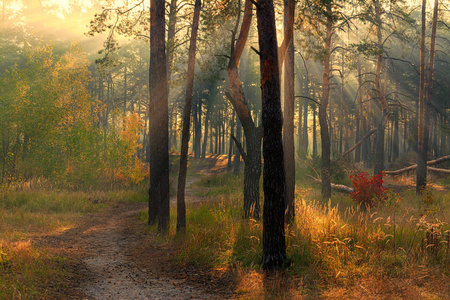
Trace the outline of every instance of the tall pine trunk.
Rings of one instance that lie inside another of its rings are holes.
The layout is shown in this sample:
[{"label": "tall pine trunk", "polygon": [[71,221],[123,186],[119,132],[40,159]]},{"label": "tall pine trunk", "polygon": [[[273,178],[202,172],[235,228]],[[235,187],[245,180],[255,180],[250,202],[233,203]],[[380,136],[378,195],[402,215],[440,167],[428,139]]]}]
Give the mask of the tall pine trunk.
[{"label": "tall pine trunk", "polygon": [[151,0],[151,4],[150,9],[151,13],[150,46],[150,67],[149,71],[150,81],[149,89],[150,95],[150,106],[149,110],[150,122],[149,134],[150,152],[150,178],[149,201],[149,223],[155,223],[158,219],[158,231],[166,232],[169,228],[169,158],[168,147],[169,143],[168,138],[168,88],[166,58],[165,45],[165,0]]},{"label": "tall pine trunk", "polygon": [[319,120],[321,137],[322,151],[322,164],[321,169],[322,191],[322,198],[329,199],[331,196],[330,167],[331,151],[330,136],[327,118],[327,109],[329,100],[330,84],[330,70],[331,50],[332,28],[333,24],[331,3],[327,3],[327,13],[325,47],[325,57],[323,73],[322,98],[319,108]]},{"label": "tall pine trunk", "polygon": [[193,95],[194,76],[195,68],[195,60],[197,36],[199,24],[199,19],[201,7],[201,0],[196,0],[195,4],[189,49],[187,81],[186,88],[186,96],[183,120],[181,149],[179,175],[178,178],[177,201],[177,232],[184,232],[186,228],[186,218],[185,195],[188,151],[190,132],[190,117]]},{"label": "tall pine trunk", "polygon": [[[293,38],[291,37],[291,42],[288,44],[284,67],[285,72],[284,81],[284,123],[283,132],[284,154],[286,178],[285,210],[286,214],[286,222],[290,222],[294,220],[295,212],[295,206],[294,202],[295,198],[295,155],[294,132],[295,92],[294,81],[294,51]],[[293,28],[295,7],[295,2],[291,0],[284,0],[284,27],[285,32],[290,30],[293,31]]]},{"label": "tall pine trunk", "polygon": [[263,241],[262,268],[266,270],[282,268],[286,260],[286,251],[284,225],[285,191],[285,176],[282,137],[282,129],[283,125],[280,94],[280,81],[275,20],[273,0],[259,0],[256,6],[259,44],[262,100],[263,149],[264,163],[263,188],[264,192],[263,227]]}]

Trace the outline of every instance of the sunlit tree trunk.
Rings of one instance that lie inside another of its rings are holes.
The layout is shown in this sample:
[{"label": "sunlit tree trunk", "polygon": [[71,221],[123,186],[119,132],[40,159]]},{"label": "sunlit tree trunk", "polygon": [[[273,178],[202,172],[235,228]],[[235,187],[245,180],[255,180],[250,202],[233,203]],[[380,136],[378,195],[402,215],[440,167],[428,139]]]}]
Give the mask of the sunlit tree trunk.
[{"label": "sunlit tree trunk", "polygon": [[[291,36],[291,41],[288,45],[285,61],[284,90],[284,123],[283,132],[284,154],[286,178],[285,210],[286,214],[286,222],[290,222],[294,219],[295,213],[295,207],[294,203],[295,195],[295,156],[294,133],[295,92],[294,81],[294,51],[293,40]],[[292,0],[284,0],[284,31],[293,31],[294,20],[295,2]]]},{"label": "sunlit tree trunk", "polygon": [[149,71],[150,81],[149,89],[150,95],[150,106],[149,110],[150,122],[149,138],[150,146],[150,178],[149,201],[149,223],[152,224],[158,219],[158,231],[167,231],[169,228],[169,183],[168,122],[168,88],[165,43],[165,0],[151,0],[150,13],[151,18],[150,47],[151,58]]},{"label": "sunlit tree trunk", "polygon": [[190,117],[193,95],[195,64],[196,46],[199,23],[199,19],[201,7],[201,0],[196,0],[195,4],[193,20],[190,41],[188,60],[188,66],[185,103],[184,113],[183,117],[182,138],[179,174],[178,178],[177,201],[177,232],[184,232],[186,228],[186,216],[185,193],[187,166],[190,131]]},{"label": "sunlit tree trunk", "polygon": [[263,241],[262,268],[266,270],[283,268],[286,258],[286,251],[284,225],[285,191],[285,176],[282,137],[282,129],[283,125],[280,94],[280,82],[274,7],[272,0],[259,0],[256,6],[259,43],[262,101],[263,148],[264,164],[264,174],[263,178],[264,198],[263,223]]}]

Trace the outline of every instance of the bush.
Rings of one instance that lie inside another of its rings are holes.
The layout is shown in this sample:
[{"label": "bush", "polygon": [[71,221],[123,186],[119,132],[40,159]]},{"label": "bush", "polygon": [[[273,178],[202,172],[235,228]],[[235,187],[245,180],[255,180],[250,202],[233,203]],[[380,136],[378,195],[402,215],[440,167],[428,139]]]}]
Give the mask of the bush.
[{"label": "bush", "polygon": [[387,197],[387,193],[385,192],[389,189],[383,187],[383,182],[382,175],[375,175],[369,178],[367,172],[362,172],[349,176],[352,180],[354,191],[349,194],[353,199],[356,202],[364,209],[371,208],[383,204]]}]

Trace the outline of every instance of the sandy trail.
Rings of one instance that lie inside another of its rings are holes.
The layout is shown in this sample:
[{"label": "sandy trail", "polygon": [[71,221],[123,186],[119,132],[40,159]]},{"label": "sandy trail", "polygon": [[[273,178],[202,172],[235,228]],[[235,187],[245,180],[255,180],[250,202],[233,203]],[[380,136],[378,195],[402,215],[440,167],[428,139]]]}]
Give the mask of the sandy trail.
[{"label": "sandy trail", "polygon": [[134,218],[140,209],[124,210],[123,206],[121,210],[113,210],[119,214],[109,215],[110,219],[104,219],[104,223],[93,226],[83,233],[79,242],[85,245],[86,256],[82,260],[90,279],[83,284],[80,288],[86,299],[206,299],[212,297],[204,293],[180,280],[162,278],[136,263],[137,259],[132,259],[134,249],[141,243],[145,232],[135,232],[136,228],[132,223],[138,221]]}]

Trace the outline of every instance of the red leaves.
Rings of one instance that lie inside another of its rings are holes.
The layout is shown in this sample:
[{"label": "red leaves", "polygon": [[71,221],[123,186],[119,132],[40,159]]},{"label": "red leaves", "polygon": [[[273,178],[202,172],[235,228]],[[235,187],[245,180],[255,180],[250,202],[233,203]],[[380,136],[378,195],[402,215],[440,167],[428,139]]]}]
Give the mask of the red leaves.
[{"label": "red leaves", "polygon": [[352,180],[354,191],[349,194],[363,209],[371,208],[384,203],[387,197],[385,192],[389,189],[383,187],[383,182],[382,175],[375,175],[369,178],[366,172],[362,172],[349,176]]}]

